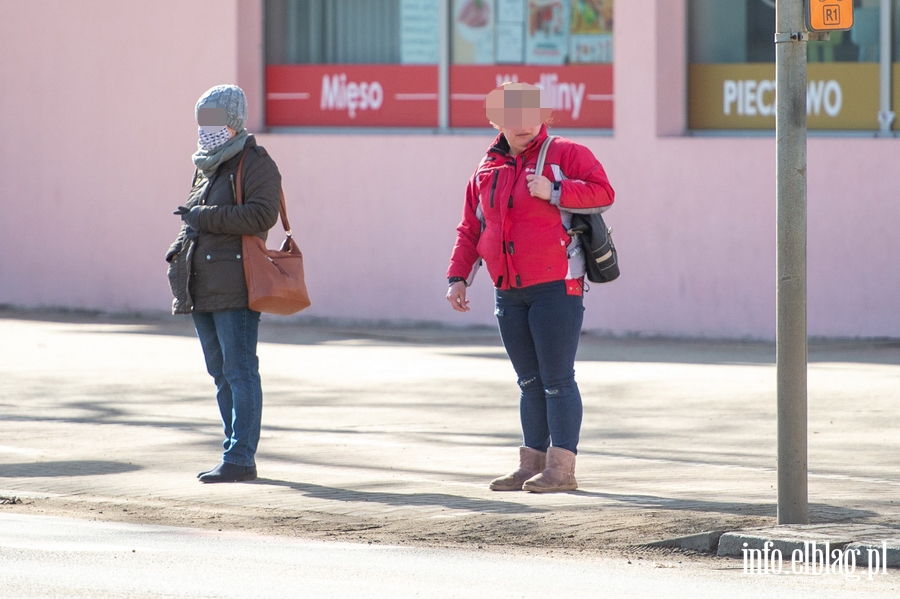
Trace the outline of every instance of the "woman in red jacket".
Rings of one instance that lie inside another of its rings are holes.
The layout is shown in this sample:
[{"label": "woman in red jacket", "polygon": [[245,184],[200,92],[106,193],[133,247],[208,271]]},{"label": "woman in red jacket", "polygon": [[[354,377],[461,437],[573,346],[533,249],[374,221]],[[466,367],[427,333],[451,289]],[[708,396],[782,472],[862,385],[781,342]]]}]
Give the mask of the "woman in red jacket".
[{"label": "woman in red jacket", "polygon": [[600,212],[614,202],[614,194],[604,170],[588,148],[564,138],[554,138],[549,147],[543,172],[535,173],[539,151],[548,135],[546,123],[552,111],[539,88],[527,84],[507,83],[489,94],[486,103],[489,120],[500,132],[468,183],[464,209],[447,275],[449,284],[447,298],[454,310],[468,312],[466,289],[483,259],[495,287],[495,310],[503,343],[516,372],[520,389],[520,415],[524,438],[518,469],[491,482],[491,490],[548,492],[576,490],[574,469],[582,417],[582,402],[574,376],[574,361],[583,318],[584,255],[578,241],[567,235],[572,213]]}]

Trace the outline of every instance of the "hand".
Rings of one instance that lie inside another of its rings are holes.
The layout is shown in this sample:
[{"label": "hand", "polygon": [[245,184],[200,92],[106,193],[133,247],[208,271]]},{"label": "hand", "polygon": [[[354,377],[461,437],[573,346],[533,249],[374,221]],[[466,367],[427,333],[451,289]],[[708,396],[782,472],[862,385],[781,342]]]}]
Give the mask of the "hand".
[{"label": "hand", "polygon": [[191,228],[197,231],[200,229],[199,222],[200,206],[195,206],[192,208],[188,208],[180,205],[172,214],[179,215],[184,222]]},{"label": "hand", "polygon": [[552,184],[549,179],[541,175],[527,175],[526,178],[528,189],[532,197],[534,197],[545,200],[551,200]]},{"label": "hand", "polygon": [[447,294],[447,298],[454,310],[461,312],[467,312],[471,309],[468,306],[469,302],[466,298],[466,283],[463,281],[457,281],[449,286]]}]

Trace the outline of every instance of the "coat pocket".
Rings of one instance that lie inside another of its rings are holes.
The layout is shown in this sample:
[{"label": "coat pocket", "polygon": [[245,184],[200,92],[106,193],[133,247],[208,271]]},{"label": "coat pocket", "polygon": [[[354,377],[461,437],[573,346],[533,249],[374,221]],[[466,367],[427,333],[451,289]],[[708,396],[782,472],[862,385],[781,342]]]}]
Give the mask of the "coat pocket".
[{"label": "coat pocket", "polygon": [[217,250],[194,256],[195,271],[193,288],[196,302],[214,296],[246,295],[246,285],[242,257],[239,252]]},{"label": "coat pocket", "polygon": [[181,254],[175,254],[168,263],[167,275],[170,289],[174,297],[178,298],[181,287],[179,283],[179,276],[181,268],[181,264],[184,258]]}]

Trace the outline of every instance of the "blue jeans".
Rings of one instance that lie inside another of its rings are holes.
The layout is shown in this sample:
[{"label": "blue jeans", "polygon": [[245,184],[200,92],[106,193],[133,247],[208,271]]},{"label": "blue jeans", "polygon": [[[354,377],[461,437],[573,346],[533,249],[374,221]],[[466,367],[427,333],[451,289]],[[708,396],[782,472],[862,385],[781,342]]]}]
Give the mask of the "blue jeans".
[{"label": "blue jeans", "polygon": [[574,376],[574,362],[583,319],[583,297],[579,295],[567,295],[565,281],[557,281],[522,288],[505,290],[495,289],[495,310],[503,343],[517,375],[520,389],[520,414],[525,446],[545,452],[550,444],[577,453],[582,417],[582,401]]},{"label": "blue jeans", "polygon": [[255,466],[255,456],[260,435],[262,403],[262,392],[258,358],[256,354],[260,313],[247,309],[225,311],[193,313],[194,325],[201,343],[208,371],[215,381],[217,402],[224,426],[225,435],[223,461],[241,466]]}]

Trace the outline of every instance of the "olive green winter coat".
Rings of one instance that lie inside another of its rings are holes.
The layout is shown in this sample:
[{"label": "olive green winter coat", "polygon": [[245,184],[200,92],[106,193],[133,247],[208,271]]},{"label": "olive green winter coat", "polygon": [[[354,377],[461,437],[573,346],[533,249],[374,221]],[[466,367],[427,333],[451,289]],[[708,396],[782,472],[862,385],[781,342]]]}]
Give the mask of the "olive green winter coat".
[{"label": "olive green winter coat", "polygon": [[[173,313],[178,314],[244,309],[248,307],[247,290],[241,255],[241,235],[256,235],[265,239],[268,231],[277,221],[280,206],[281,176],[273,160],[251,134],[244,145],[245,150],[223,163],[209,179],[197,172],[185,207],[202,206],[199,217],[199,234],[193,233],[186,224],[167,253],[169,283],[174,296]],[[237,168],[244,151],[242,205],[235,205],[235,181]]]}]

